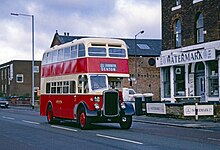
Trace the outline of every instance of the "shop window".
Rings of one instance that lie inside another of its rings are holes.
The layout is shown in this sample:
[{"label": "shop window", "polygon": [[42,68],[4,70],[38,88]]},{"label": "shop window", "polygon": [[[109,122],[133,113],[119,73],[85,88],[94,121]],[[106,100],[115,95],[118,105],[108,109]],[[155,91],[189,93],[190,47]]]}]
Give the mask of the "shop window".
[{"label": "shop window", "polygon": [[209,62],[208,63],[208,82],[209,88],[208,86],[209,92],[209,96],[212,97],[218,97],[219,95],[219,88],[218,73],[218,61],[211,61]]},{"label": "shop window", "polygon": [[174,69],[174,82],[175,96],[185,96],[185,66],[175,66]]},{"label": "shop window", "polygon": [[200,43],[204,42],[204,34],[203,31],[204,33],[204,28],[203,17],[202,13],[199,13],[196,18],[196,43]]},{"label": "shop window", "polygon": [[171,96],[170,85],[170,67],[164,67],[163,70],[163,80],[164,94],[164,98],[169,98]]}]

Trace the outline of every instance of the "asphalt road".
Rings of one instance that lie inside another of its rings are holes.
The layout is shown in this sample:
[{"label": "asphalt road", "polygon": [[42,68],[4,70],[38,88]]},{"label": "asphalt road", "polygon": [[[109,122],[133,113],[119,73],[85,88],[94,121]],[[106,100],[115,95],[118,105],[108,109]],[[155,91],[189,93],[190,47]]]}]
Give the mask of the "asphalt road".
[{"label": "asphalt road", "polygon": [[190,150],[220,150],[220,132],[202,129],[186,128],[168,126],[136,122],[133,122],[132,128],[128,130],[121,130],[118,124],[93,124],[90,130],[81,130],[75,122],[69,121],[63,121],[59,124],[53,125],[48,124],[45,117],[39,116],[39,112],[34,110],[18,109],[14,108],[4,109],[0,108],[0,150],[63,150],[68,149],[81,150],[85,149],[98,150],[104,149],[105,150],[118,150],[116,149],[125,150]]}]

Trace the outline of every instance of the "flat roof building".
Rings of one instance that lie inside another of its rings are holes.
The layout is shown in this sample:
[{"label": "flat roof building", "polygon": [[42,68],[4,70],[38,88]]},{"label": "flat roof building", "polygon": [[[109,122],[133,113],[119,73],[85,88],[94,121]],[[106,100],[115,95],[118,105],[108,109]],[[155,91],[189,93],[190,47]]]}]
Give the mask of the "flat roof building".
[{"label": "flat roof building", "polygon": [[[31,97],[32,77],[31,73],[32,69],[32,61],[26,60],[12,60],[12,61],[2,64],[0,64],[0,95],[3,96],[18,96]],[[34,86],[35,90],[39,90],[40,85],[41,65],[41,61],[35,61],[34,68],[34,80],[35,82]]]}]

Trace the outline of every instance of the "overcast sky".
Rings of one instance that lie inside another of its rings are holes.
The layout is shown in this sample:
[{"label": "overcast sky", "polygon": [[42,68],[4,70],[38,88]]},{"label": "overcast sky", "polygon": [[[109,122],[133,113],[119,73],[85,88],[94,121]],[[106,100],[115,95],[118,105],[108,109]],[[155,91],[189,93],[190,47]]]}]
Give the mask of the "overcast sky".
[{"label": "overcast sky", "polygon": [[13,60],[32,60],[31,49],[31,17],[17,16],[11,16],[10,12],[28,14],[33,14],[35,18],[35,60],[40,60],[45,49],[49,48],[54,35],[57,29],[59,34],[63,35],[65,31],[68,32],[72,35],[80,35],[123,38],[133,38],[139,31],[143,30],[146,32],[142,35],[139,35],[138,38],[161,39],[161,0],[1,0],[0,9],[0,64]]}]

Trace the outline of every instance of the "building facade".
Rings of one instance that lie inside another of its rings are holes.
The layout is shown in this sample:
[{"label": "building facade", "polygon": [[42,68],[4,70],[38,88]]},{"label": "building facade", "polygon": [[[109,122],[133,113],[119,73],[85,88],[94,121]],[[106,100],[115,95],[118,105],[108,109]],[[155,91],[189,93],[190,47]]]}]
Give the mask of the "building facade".
[{"label": "building facade", "polygon": [[[0,65],[0,95],[3,96],[7,97],[10,96],[16,96],[21,97],[19,96],[27,97],[31,97],[32,77],[32,73],[31,75],[32,69],[32,61],[24,60],[14,60]],[[35,61],[34,68],[34,81],[35,93],[38,89],[39,90],[40,85],[41,65],[41,61]]]},{"label": "building facade", "polygon": [[[154,93],[153,100],[156,101],[160,100],[160,69],[156,67],[156,57],[160,56],[161,46],[161,40],[157,39],[122,39],[120,40],[124,40],[127,45],[128,51],[129,63],[129,67],[130,79],[124,79],[123,82],[124,87],[131,88],[135,89],[137,93]],[[85,38],[85,35],[84,37],[80,36],[70,36],[69,34],[59,35],[57,32],[54,36],[53,41],[52,39],[51,47],[69,42],[75,40],[73,39]],[[130,85],[130,81],[128,80],[132,80],[132,85]],[[133,80],[136,76],[137,80]]]},{"label": "building facade", "polygon": [[220,79],[219,81],[220,73],[220,8],[220,1],[218,0],[168,0],[162,0],[162,49],[160,57],[157,58],[157,65],[160,69],[161,85],[161,100],[168,100],[174,102],[180,97],[199,97],[201,101],[207,102],[210,101],[219,101],[220,97]]}]

